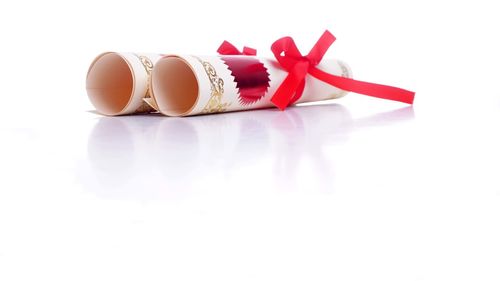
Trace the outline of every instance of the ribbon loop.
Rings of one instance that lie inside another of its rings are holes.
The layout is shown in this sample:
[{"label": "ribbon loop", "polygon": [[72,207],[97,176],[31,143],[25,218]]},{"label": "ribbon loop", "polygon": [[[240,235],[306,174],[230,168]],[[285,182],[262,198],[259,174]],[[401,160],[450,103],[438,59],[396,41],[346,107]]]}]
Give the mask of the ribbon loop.
[{"label": "ribbon loop", "polygon": [[275,57],[282,67],[289,71],[297,62],[303,58],[303,57],[295,44],[293,39],[290,37],[284,37],[279,39],[272,44],[271,49]]}]

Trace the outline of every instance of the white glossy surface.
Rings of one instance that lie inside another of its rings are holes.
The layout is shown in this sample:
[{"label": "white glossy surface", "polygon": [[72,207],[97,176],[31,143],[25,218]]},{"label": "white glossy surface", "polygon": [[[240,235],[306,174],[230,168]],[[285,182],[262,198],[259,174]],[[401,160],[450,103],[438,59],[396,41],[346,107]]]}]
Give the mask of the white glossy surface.
[{"label": "white glossy surface", "polygon": [[[0,9],[2,26],[12,27],[2,32],[1,97],[0,128],[0,280],[420,280],[500,280],[500,209],[499,146],[500,96],[498,88],[499,42],[495,36],[499,22],[494,8],[478,0],[474,4],[454,3],[453,14],[446,3],[420,1],[418,5],[393,1],[366,1],[332,2],[332,9],[314,9],[321,2],[308,1],[311,6],[288,7],[291,14],[303,13],[314,17],[306,23],[264,11],[263,18],[274,15],[276,24],[262,23],[250,24],[251,15],[262,10],[261,6],[246,5],[249,15],[235,14],[229,3],[206,3],[193,13],[200,27],[209,11],[225,14],[233,22],[243,16],[247,21],[209,32],[185,25],[184,29],[163,30],[157,27],[172,26],[186,17],[182,12],[165,14],[166,2],[145,2],[151,14],[148,21],[128,22],[130,16],[144,17],[136,3],[122,3],[119,14],[112,3],[68,4],[46,1],[30,3],[30,10],[22,3]],[[105,50],[128,51],[213,53],[222,39],[258,48],[263,55],[270,53],[264,48],[280,35],[291,34],[305,53],[326,26],[340,38],[329,53],[348,62],[357,78],[397,85],[418,91],[414,107],[350,94],[337,101],[290,108],[286,111],[266,110],[184,118],[150,116],[104,117],[93,113],[84,91],[84,75],[94,56]],[[226,18],[213,16],[213,26],[223,26]],[[187,9],[194,5],[187,1],[168,8]],[[280,8],[283,2],[269,3],[271,10]],[[130,31],[148,40],[129,38]]]}]

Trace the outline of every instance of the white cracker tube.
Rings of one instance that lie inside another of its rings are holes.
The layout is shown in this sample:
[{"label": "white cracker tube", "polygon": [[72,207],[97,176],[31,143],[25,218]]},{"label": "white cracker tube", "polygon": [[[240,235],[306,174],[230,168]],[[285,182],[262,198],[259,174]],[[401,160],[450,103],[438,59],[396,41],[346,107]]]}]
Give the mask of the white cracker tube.
[{"label": "white cracker tube", "polygon": [[90,100],[99,113],[110,116],[150,112],[156,111],[155,106],[150,98],[149,82],[151,73],[154,65],[162,56],[157,54],[121,53],[108,52],[100,55],[94,60],[89,69],[87,74],[86,83],[87,93]]},{"label": "white cracker tube", "polygon": [[[217,56],[201,57],[186,55],[169,55],[160,59],[154,66],[151,77],[152,96],[155,104],[161,113],[170,116],[183,116],[231,111],[247,110],[261,108],[274,107],[270,100],[273,94],[288,74],[275,60],[250,56]],[[346,92],[308,75],[306,79],[305,88],[300,99],[296,103],[315,101],[338,98],[344,96]],[[345,77],[352,77],[351,71],[347,65],[341,61],[329,59],[323,59],[318,68],[332,74]]]}]

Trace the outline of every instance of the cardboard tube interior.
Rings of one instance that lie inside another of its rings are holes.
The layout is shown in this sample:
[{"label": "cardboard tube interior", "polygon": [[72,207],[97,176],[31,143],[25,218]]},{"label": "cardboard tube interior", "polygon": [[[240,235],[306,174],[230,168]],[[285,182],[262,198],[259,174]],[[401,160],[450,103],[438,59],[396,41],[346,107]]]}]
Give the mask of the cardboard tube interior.
[{"label": "cardboard tube interior", "polygon": [[134,77],[131,68],[125,59],[117,53],[105,53],[97,58],[90,67],[87,76],[86,83],[87,93],[92,103],[99,112],[106,115],[118,115],[126,108],[133,94],[134,82]]},{"label": "cardboard tube interior", "polygon": [[195,106],[198,99],[199,91],[198,82],[195,73],[189,64],[182,58],[172,56],[160,59],[155,65],[153,70],[151,83],[152,87],[153,95],[157,103],[159,111],[165,115],[174,116],[181,116],[189,114]]}]

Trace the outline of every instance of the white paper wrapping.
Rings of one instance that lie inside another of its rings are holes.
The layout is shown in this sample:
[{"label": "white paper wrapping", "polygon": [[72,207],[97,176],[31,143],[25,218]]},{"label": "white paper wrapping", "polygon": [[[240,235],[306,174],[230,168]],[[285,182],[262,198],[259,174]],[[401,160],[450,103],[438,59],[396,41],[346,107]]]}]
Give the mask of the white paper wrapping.
[{"label": "white paper wrapping", "polygon": [[[151,82],[152,96],[160,112],[169,116],[182,116],[255,109],[275,106],[270,101],[273,94],[288,74],[275,60],[250,56],[209,56],[169,55],[160,59],[155,65],[152,72]],[[306,79],[305,88],[300,99],[296,103],[315,101],[338,98],[344,96],[346,92],[308,75]],[[328,59],[323,59],[318,68],[334,75],[352,78],[352,72],[346,64],[338,60]]]}]

